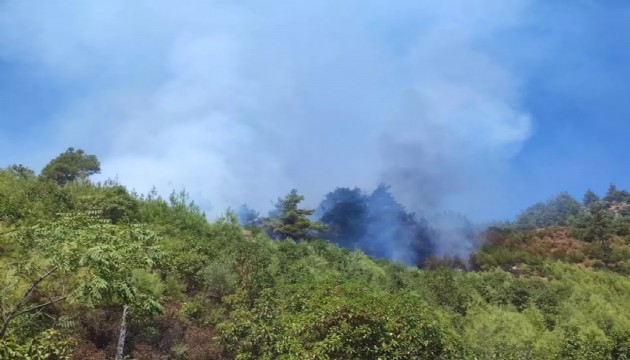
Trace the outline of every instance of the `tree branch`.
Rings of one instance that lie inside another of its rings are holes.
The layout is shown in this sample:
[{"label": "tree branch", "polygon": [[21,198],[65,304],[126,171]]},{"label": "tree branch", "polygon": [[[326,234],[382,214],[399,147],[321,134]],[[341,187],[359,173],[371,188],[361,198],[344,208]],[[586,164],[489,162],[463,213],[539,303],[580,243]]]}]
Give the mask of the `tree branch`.
[{"label": "tree branch", "polygon": [[57,270],[57,267],[53,267],[45,273],[38,278],[25,293],[22,297],[20,301],[15,305],[13,312],[14,312],[18,311],[19,307],[23,305],[23,304],[30,296],[36,288],[43,280],[49,276],[55,271]]},{"label": "tree branch", "polygon": [[10,320],[23,314],[36,310],[55,303],[64,299],[68,297],[68,295],[64,295],[55,299],[51,299],[51,300],[45,303],[34,306],[18,312],[16,313],[10,318],[7,320]]},{"label": "tree branch", "polygon": [[33,283],[29,288],[23,295],[16,305],[13,307],[12,311],[7,314],[2,321],[3,322],[2,327],[0,330],[0,338],[2,338],[6,332],[9,324],[12,319],[23,314],[40,308],[67,297],[68,296],[64,296],[56,300],[52,301],[23,310],[19,310],[26,302],[28,300],[39,284],[57,270],[57,266],[50,269],[36,280]]}]

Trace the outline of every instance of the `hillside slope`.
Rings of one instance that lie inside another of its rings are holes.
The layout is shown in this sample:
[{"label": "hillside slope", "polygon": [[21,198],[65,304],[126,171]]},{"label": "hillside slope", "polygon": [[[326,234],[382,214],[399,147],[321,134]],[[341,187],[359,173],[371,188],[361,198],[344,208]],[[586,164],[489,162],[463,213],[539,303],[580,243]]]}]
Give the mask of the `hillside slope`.
[{"label": "hillside slope", "polygon": [[48,359],[112,359],[119,346],[125,356],[135,359],[587,359],[627,359],[630,355],[630,279],[626,275],[628,237],[617,215],[608,216],[611,206],[599,206],[604,217],[586,207],[567,225],[542,229],[490,229],[481,236],[484,242],[469,262],[474,271],[453,271],[437,259],[431,263],[434,270],[421,269],[386,260],[374,260],[360,251],[350,251],[324,240],[273,240],[257,227],[244,229],[230,211],[216,222],[208,223],[199,208],[182,193],[173,193],[168,200],[153,194],[137,196],[116,183],[94,184],[84,179],[62,184],[11,168],[0,171],[0,359],[18,359],[48,354]]}]

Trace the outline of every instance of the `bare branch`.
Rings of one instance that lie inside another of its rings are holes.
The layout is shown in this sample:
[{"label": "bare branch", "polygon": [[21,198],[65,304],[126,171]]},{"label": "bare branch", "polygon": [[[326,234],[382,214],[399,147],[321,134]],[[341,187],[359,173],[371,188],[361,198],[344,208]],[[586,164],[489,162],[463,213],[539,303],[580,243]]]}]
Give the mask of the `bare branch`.
[{"label": "bare branch", "polygon": [[19,310],[28,300],[36,289],[39,284],[57,270],[57,267],[53,267],[43,274],[36,280],[32,284],[13,308],[2,320],[2,328],[0,328],[0,338],[2,338],[6,332],[8,326],[12,319],[23,314],[43,307],[67,297],[68,296],[64,296],[53,301],[53,300],[46,303],[35,306],[24,310]]},{"label": "bare branch", "polygon": [[34,306],[18,312],[13,315],[12,317],[6,319],[9,321],[13,318],[17,317],[23,314],[39,309],[49,305],[53,305],[53,304],[62,300],[68,297],[68,295],[64,295],[55,299],[51,299],[51,300],[45,303]]},{"label": "bare branch", "polygon": [[57,267],[53,267],[45,273],[38,278],[25,293],[20,300],[14,307],[13,313],[14,312],[16,312],[27,300],[39,284],[49,276],[55,271],[57,270]]}]

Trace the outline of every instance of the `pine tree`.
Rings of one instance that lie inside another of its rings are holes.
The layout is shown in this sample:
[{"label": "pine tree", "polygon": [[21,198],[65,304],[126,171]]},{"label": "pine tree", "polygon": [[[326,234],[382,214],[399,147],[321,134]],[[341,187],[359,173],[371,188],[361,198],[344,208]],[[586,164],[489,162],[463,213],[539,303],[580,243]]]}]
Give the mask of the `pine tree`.
[{"label": "pine tree", "polygon": [[272,233],[282,240],[289,238],[296,240],[309,240],[315,238],[318,232],[325,231],[327,227],[322,223],[310,220],[309,217],[316,211],[312,209],[302,209],[298,207],[299,203],[303,201],[304,197],[298,194],[296,189],[294,189],[276,204],[278,216],[276,219],[271,219],[269,223]]},{"label": "pine tree", "polygon": [[598,196],[590,189],[588,189],[585,193],[583,199],[583,204],[586,206],[588,206],[600,200]]}]

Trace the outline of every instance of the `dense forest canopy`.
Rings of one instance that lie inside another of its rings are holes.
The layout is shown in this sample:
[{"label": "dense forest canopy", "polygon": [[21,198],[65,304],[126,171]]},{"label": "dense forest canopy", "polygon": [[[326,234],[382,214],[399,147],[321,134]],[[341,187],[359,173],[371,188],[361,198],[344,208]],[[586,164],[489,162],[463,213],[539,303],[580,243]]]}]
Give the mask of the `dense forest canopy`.
[{"label": "dense forest canopy", "polygon": [[601,197],[588,189],[581,203],[566,193],[528,208],[513,222],[481,230],[460,214],[413,214],[403,207],[384,184],[369,194],[352,187],[331,190],[316,209],[304,208],[298,190],[289,191],[266,217],[245,206],[210,223],[186,192],[174,192],[166,199],[154,192],[139,196],[116,182],[94,183],[88,177],[101,169],[96,156],[71,148],[51,161],[39,174],[24,165],[9,165],[0,172],[0,359],[6,359],[541,359],[630,359],[630,194],[613,186]]}]

